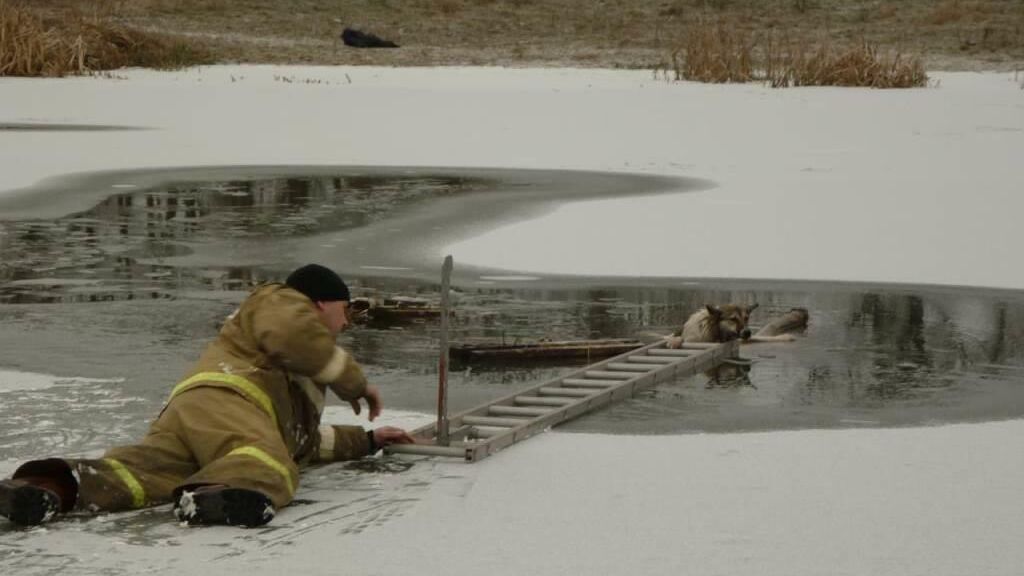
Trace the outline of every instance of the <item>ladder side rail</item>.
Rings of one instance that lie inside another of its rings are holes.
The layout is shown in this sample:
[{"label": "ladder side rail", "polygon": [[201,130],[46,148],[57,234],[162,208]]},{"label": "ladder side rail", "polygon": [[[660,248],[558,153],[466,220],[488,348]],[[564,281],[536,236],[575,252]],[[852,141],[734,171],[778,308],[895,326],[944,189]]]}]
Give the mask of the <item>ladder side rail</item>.
[{"label": "ladder side rail", "polygon": [[[613,398],[617,399],[630,396],[638,389],[637,382],[645,382],[644,387],[666,380],[694,374],[720,364],[724,359],[736,357],[738,353],[738,341],[709,345],[705,343],[690,349],[698,352],[689,356],[679,356],[670,364],[665,364],[628,380],[608,381],[612,386],[595,390],[595,394],[579,398],[574,402],[540,415],[531,417],[524,414],[520,426],[510,427],[506,433],[493,436],[475,446],[476,456],[471,457],[467,451],[466,459],[471,461],[487,455],[520,440],[515,435],[518,431],[522,440],[538,431],[575,417],[608,403]],[[577,370],[569,374],[555,378],[529,388],[463,411],[449,418],[449,425],[455,429],[464,426],[463,417],[487,417],[491,406],[516,406],[516,398],[531,394],[540,395],[540,388],[556,387],[564,380],[585,375],[589,371],[594,371],[609,364],[622,362],[630,356],[643,355],[649,350],[663,349],[666,342],[660,341]],[[432,439],[436,431],[436,423],[431,423],[409,432],[412,436],[426,440]],[[631,391],[628,396],[622,396],[619,390],[627,386]],[[527,429],[535,431],[523,435],[522,431]]]},{"label": "ladder side rail", "polygon": [[[449,426],[454,428],[462,425],[461,418],[468,415],[477,416],[486,416],[489,407],[495,405],[514,405],[515,397],[531,394],[543,387],[553,386],[567,378],[582,377],[583,373],[590,370],[598,370],[611,363],[624,361],[628,356],[644,354],[649,350],[664,347],[666,341],[662,340],[602,361],[578,369],[568,374],[543,382],[525,390],[519,391],[486,403],[474,407],[454,415],[449,415]],[[417,438],[433,438],[436,434],[438,424],[434,422],[409,431],[410,435]]]},{"label": "ladder side rail", "polygon": [[723,348],[707,348],[687,361],[682,361],[642,375],[638,378],[623,382],[603,390],[594,395],[529,421],[523,425],[490,437],[479,443],[486,446],[486,450],[479,451],[470,462],[485,457],[511,445],[526,439],[544,430],[611,403],[615,401],[631,397],[637,392],[660,382],[694,374],[704,369],[703,366],[717,364],[716,358],[723,359],[733,354],[737,343],[723,343]]}]

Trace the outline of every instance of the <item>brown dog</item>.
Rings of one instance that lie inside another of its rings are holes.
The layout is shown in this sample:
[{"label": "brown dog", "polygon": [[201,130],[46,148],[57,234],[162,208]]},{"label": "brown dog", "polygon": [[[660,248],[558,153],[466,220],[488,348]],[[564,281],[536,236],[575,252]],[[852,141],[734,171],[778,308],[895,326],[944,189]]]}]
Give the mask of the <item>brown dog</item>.
[{"label": "brown dog", "polygon": [[[682,328],[667,338],[669,348],[679,348],[683,342],[694,343],[704,343],[727,342],[738,338],[747,342],[792,341],[796,338],[789,334],[765,333],[760,332],[752,336],[748,326],[751,312],[757,308],[759,304],[755,303],[751,305],[729,304],[719,306],[707,305],[690,316]],[[804,324],[806,324],[806,312],[804,312]]]}]

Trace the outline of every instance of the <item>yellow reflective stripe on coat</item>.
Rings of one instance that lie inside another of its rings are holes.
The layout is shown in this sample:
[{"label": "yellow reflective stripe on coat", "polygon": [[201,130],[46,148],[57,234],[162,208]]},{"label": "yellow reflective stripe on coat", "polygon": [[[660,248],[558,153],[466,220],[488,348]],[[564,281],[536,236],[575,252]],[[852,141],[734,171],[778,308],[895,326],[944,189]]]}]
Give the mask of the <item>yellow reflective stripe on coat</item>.
[{"label": "yellow reflective stripe on coat", "polygon": [[252,446],[247,446],[234,449],[225,456],[242,455],[250,456],[257,459],[279,473],[285,480],[289,492],[292,496],[295,491],[294,484],[291,477],[289,469],[284,465],[259,448]]},{"label": "yellow reflective stripe on coat", "polygon": [[269,396],[255,384],[241,376],[220,372],[202,372],[192,376],[180,383],[172,390],[169,400],[194,385],[201,382],[215,382],[227,384],[253,400],[268,414],[276,427],[278,423],[274,406]]},{"label": "yellow reflective stripe on coat", "polygon": [[132,496],[132,504],[134,508],[142,508],[145,504],[145,492],[142,486],[134,475],[120,462],[111,458],[105,458],[104,460],[128,488]]}]

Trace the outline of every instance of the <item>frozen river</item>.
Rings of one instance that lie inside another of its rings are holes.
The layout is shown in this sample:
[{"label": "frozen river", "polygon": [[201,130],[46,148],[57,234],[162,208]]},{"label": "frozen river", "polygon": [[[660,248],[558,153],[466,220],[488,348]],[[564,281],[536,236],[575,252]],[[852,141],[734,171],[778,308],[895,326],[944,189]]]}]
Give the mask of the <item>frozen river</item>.
[{"label": "frozen river", "polygon": [[[1021,433],[1022,268],[1017,266],[1023,197],[1024,93],[1013,74],[934,74],[928,89],[896,91],[668,83],[644,71],[227,66],[168,72],[128,70],[112,78],[0,79],[0,474],[41,453],[92,451],[136,438],[199,349],[254,282],[278,277],[308,259],[341,268],[357,292],[435,297],[440,260],[449,251],[457,260],[456,337],[589,337],[667,331],[703,302],[757,301],[756,325],[797,305],[811,310],[811,325],[795,344],[744,347],[752,369],[731,379],[701,376],[668,384],[470,466],[433,459],[324,467],[305,476],[297,505],[260,531],[184,530],[169,522],[166,508],[0,534],[0,573],[51,574],[219,573],[224,574],[508,574],[779,575],[860,574],[1017,576],[1024,561]],[[363,327],[342,336],[385,390],[387,423],[413,422],[433,406],[436,325],[419,324]],[[458,409],[559,374],[564,365],[460,370],[453,374],[452,404]],[[331,421],[352,421],[344,407],[329,407]]]},{"label": "frozen river", "polygon": [[[252,284],[278,279],[308,254],[341,270],[359,296],[414,296],[437,302],[439,288],[428,279],[437,273],[423,254],[462,233],[511,216],[500,207],[513,204],[520,215],[579,196],[647,194],[713,186],[710,182],[613,174],[497,170],[419,169],[415,170],[292,168],[288,175],[212,169],[161,173],[164,183],[114,192],[81,212],[54,219],[25,218],[0,222],[0,258],[5,263],[0,288],[0,332],[6,369],[63,376],[45,385],[24,385],[15,372],[0,378],[2,459],[20,459],[44,452],[81,452],[137,437],[187,365]],[[454,340],[501,339],[508,341],[627,337],[672,331],[704,303],[761,303],[753,321],[760,324],[797,306],[810,310],[811,325],[796,343],[749,345],[742,354],[755,361],[748,373],[698,376],[666,385],[561,428],[577,431],[636,434],[898,426],[1005,419],[1024,416],[1024,295],[1012,291],[823,283],[525,275],[458,267]],[[429,413],[433,407],[438,323],[364,325],[343,336],[396,408]],[[571,370],[572,363],[461,367],[452,376],[454,409],[466,408]],[[60,201],[61,191],[54,191],[46,206]],[[62,194],[73,197],[79,190],[72,186]]]}]

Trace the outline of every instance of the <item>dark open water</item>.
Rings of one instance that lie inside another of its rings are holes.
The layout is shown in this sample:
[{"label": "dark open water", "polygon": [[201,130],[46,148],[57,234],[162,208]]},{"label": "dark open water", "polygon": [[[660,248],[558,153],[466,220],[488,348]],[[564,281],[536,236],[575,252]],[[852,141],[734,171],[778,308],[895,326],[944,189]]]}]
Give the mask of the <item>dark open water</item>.
[{"label": "dark open water", "polygon": [[[68,180],[30,201],[0,208],[0,369],[69,376],[57,385],[37,390],[0,377],[0,460],[24,458],[44,452],[74,453],[129,441],[141,434],[172,386],[224,318],[257,282],[280,279],[293,267],[311,258],[339,269],[358,295],[405,295],[438,301],[439,247],[499,222],[536,214],[565,199],[687,191],[711,185],[693,180],[588,173],[427,169],[316,169],[230,169],[108,175],[76,184]],[[616,278],[550,278],[480,281],[495,272],[456,265],[454,339],[487,338],[514,340],[628,337],[644,332],[668,333],[703,303],[760,302],[752,322],[758,326],[798,305],[810,310],[811,325],[796,343],[745,346],[742,355],[755,361],[749,372],[698,376],[662,386],[559,429],[621,433],[714,432],[829,427],[898,426],[1011,418],[1024,416],[1024,294],[1008,291],[818,283]],[[401,325],[363,325],[340,338],[366,364],[371,379],[383,387],[388,407],[430,412],[434,405],[438,326],[429,320]],[[452,409],[463,409],[571,370],[571,365],[551,364],[460,368],[452,374]],[[61,203],[90,205],[69,216],[50,217]]]}]

